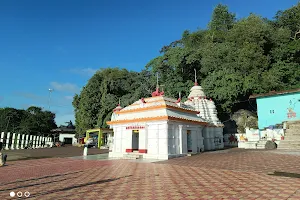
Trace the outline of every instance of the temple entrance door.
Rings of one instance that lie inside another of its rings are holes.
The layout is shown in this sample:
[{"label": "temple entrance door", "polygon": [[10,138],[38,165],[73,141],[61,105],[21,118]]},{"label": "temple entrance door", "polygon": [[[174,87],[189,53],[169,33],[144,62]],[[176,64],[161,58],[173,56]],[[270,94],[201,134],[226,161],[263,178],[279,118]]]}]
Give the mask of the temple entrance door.
[{"label": "temple entrance door", "polygon": [[139,148],[139,130],[133,130],[132,133],[132,149],[133,151],[137,151]]},{"label": "temple entrance door", "polygon": [[192,135],[190,130],[187,130],[187,150],[188,152],[192,152]]}]

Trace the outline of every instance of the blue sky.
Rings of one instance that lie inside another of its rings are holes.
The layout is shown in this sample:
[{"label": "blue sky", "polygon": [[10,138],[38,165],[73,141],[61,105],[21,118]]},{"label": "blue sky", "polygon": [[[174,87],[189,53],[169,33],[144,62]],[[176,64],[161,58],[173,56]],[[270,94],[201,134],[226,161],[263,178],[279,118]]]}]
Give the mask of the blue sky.
[{"label": "blue sky", "polygon": [[231,0],[212,0],[208,1],[192,0],[187,1],[171,0],[153,0],[149,1],[133,0],[45,0],[8,1],[0,0],[0,71],[1,75],[0,94],[0,107],[26,108],[31,105],[39,106],[48,109],[49,88],[54,89],[51,96],[50,110],[56,113],[58,125],[70,120],[74,120],[72,98],[74,94],[78,93],[97,69],[116,66],[132,70],[139,71],[153,58],[159,55],[160,48],[175,40],[180,39],[182,32],[187,29],[192,31],[198,28],[206,28],[211,16],[214,7],[219,3],[227,4],[231,12],[235,12],[238,18],[246,17],[251,12],[271,19],[278,10],[284,10],[296,4],[299,0],[253,0],[249,1]]}]

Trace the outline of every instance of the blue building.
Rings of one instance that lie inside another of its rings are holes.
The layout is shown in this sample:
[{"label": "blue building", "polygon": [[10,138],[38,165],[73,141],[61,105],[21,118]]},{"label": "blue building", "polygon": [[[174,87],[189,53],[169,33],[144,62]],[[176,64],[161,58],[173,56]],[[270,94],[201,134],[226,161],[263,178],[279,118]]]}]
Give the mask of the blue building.
[{"label": "blue building", "polygon": [[300,88],[298,89],[290,90],[286,91],[282,91],[278,92],[274,91],[264,94],[253,95],[249,98],[256,98],[257,105],[258,121],[258,126],[260,130],[264,129],[268,127],[273,126],[277,124],[281,124],[282,122],[289,121],[300,120]]}]

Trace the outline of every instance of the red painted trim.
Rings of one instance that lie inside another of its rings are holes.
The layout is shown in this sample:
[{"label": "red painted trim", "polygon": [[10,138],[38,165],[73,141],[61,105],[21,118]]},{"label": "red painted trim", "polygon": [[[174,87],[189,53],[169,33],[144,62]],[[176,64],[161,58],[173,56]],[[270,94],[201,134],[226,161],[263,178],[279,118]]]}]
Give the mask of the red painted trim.
[{"label": "red painted trim", "polygon": [[133,149],[126,149],[126,152],[130,153],[128,152],[133,152]]},{"label": "red painted trim", "polygon": [[147,149],[139,149],[139,153],[147,153]]},{"label": "red painted trim", "polygon": [[188,150],[188,152],[192,152],[192,150]]}]

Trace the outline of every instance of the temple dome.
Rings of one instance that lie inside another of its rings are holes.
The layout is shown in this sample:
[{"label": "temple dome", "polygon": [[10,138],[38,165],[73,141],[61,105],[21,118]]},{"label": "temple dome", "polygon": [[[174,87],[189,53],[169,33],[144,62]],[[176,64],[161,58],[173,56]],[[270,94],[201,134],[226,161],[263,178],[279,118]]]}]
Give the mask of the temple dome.
[{"label": "temple dome", "polygon": [[191,91],[188,97],[188,98],[195,97],[205,97],[205,93],[203,91],[202,87],[198,85],[196,85],[192,87],[190,91]]},{"label": "temple dome", "polygon": [[203,118],[211,123],[215,125],[220,125],[222,124],[218,118],[217,113],[216,106],[214,102],[210,99],[207,99],[202,87],[197,84],[197,82],[195,82],[195,86],[192,87],[190,91],[191,91],[188,97],[188,100],[184,103],[192,107],[196,110],[200,112],[198,115],[198,116]]}]

